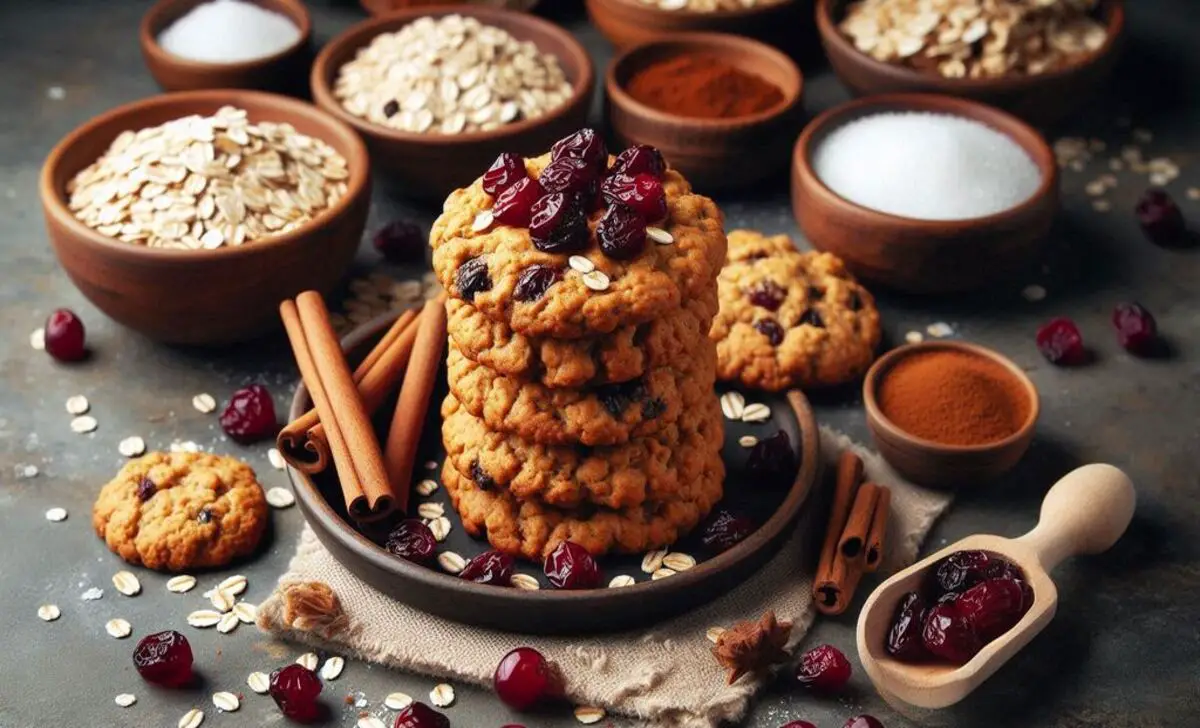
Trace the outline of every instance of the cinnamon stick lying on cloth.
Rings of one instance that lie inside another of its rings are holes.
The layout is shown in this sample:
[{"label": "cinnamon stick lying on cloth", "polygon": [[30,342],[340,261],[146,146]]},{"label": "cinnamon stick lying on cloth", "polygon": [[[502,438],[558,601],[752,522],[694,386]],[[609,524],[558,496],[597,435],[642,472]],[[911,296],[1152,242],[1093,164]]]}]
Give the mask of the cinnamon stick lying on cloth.
[{"label": "cinnamon stick lying on cloth", "polygon": [[860,486],[838,544],[839,553],[854,569],[863,570],[865,564],[866,542],[880,496],[880,487],[873,483],[867,482]]},{"label": "cinnamon stick lying on cloth", "polygon": [[848,586],[851,595],[857,584],[857,578],[852,578],[852,571],[844,559],[838,560],[838,546],[861,480],[864,466],[862,460],[850,450],[842,451],[838,464],[834,495],[813,587],[814,601],[818,610],[826,614],[839,614],[847,608],[850,599],[845,595]]},{"label": "cinnamon stick lying on cloth", "polygon": [[890,504],[891,492],[889,488],[880,486],[879,491],[879,497],[876,504],[872,522],[866,541],[866,548],[863,568],[865,572],[873,572],[877,570],[884,553],[887,529],[890,516]]},{"label": "cinnamon stick lying on cloth", "polygon": [[392,514],[398,499],[387,478],[380,446],[329,319],[329,314],[319,294],[309,290],[281,304],[280,313],[301,374],[323,425],[348,512],[355,520],[366,521],[377,520]]}]

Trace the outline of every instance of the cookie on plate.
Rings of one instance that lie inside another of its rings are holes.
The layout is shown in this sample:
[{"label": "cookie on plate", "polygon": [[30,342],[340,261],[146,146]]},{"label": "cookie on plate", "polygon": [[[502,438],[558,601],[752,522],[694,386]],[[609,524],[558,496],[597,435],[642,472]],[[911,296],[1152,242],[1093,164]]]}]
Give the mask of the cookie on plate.
[{"label": "cookie on plate", "polygon": [[263,490],[250,466],[234,458],[203,453],[175,453],[151,452],[126,464],[101,490],[93,507],[93,527],[111,550],[127,562],[157,570],[174,571],[220,567],[255,551],[268,525],[268,509]]},{"label": "cookie on plate", "polygon": [[853,278],[839,258],[827,253],[797,251],[786,236],[766,237],[757,232],[740,230],[729,233],[729,260],[718,279],[719,311],[709,335],[717,344],[717,378],[750,388],[777,391],[794,387],[811,388],[834,386],[852,381],[863,375],[873,361],[881,335],[879,314],[871,294]]}]

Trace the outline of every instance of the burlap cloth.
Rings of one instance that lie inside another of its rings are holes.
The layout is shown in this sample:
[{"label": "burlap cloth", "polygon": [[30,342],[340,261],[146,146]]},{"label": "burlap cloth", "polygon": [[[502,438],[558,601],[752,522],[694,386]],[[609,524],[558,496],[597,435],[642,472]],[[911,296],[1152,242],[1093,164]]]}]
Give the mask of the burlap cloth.
[{"label": "burlap cloth", "polygon": [[[302,532],[296,554],[279,584],[314,581],[326,583],[340,599],[351,627],[328,640],[285,623],[282,600],[278,591],[259,607],[259,626],[273,634],[360,659],[441,678],[490,685],[492,674],[501,657],[517,645],[533,646],[562,667],[570,700],[577,704],[599,706],[611,712],[640,718],[654,726],[677,728],[707,728],[742,717],[762,683],[746,677],[728,686],[724,672],[713,659],[707,629],[759,617],[766,609],[794,622],[791,645],[799,643],[816,616],[811,596],[814,544],[804,534],[825,516],[807,507],[795,534],[772,561],[732,592],[704,607],[644,631],[573,638],[516,635],[471,627],[437,618],[382,596],[350,573],[325,550],[309,527]],[[912,561],[929,528],[951,502],[949,494],[925,490],[903,480],[875,453],[859,446],[842,434],[822,428],[822,454],[831,465],[844,447],[851,447],[864,459],[867,478],[892,489],[890,522],[884,574]],[[833,467],[826,467],[826,486]]]}]

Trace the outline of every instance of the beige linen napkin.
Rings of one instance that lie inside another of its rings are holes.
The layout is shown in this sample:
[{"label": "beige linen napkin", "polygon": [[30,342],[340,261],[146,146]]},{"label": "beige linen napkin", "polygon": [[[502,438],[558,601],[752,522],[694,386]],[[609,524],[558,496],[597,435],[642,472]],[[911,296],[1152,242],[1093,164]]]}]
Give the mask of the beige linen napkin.
[{"label": "beige linen napkin", "polygon": [[[259,626],[273,634],[374,662],[424,674],[487,685],[500,658],[515,646],[530,645],[558,663],[564,673],[569,698],[575,703],[602,707],[611,712],[637,717],[662,728],[709,728],[741,718],[762,683],[746,678],[727,686],[725,672],[715,663],[706,634],[708,628],[756,618],[772,609],[780,619],[793,619],[792,646],[810,629],[815,613],[810,592],[815,564],[804,529],[823,528],[824,514],[808,507],[795,535],[767,565],[741,585],[715,602],[649,629],[590,637],[542,637],[511,634],[466,626],[426,614],[377,593],[339,564],[306,526],[288,571],[279,584],[316,581],[327,584],[339,599],[352,627],[328,638],[288,623],[279,590],[259,607]],[[913,560],[926,533],[951,502],[950,494],[925,490],[903,480],[877,455],[838,433],[822,428],[822,453],[829,464],[835,463],[842,448],[851,447],[864,459],[867,478],[893,490],[885,574]]]}]

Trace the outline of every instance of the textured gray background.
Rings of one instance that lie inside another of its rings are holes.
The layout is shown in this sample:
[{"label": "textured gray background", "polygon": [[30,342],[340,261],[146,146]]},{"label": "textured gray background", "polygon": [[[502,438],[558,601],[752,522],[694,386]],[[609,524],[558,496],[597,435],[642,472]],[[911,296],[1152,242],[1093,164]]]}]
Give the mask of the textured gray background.
[{"label": "textured gray background", "polygon": [[[0,578],[0,727],[171,725],[192,705],[206,707],[206,726],[263,725],[282,720],[270,699],[249,694],[240,713],[218,716],[208,699],[215,689],[243,692],[247,672],[281,665],[300,651],[263,640],[247,626],[228,636],[184,627],[184,614],[203,605],[199,592],[220,577],[207,577],[189,596],[167,594],[159,575],[143,574],[144,593],[132,600],[115,593],[108,579],[121,565],[90,532],[89,509],[96,490],[122,462],[115,445],[124,435],[141,434],[152,449],[179,437],[248,459],[272,486],[286,483],[265,461],[265,447],[241,448],[224,440],[215,419],[192,410],[190,396],[205,390],[222,400],[236,386],[259,381],[272,388],[281,411],[296,380],[283,342],[277,339],[215,354],[160,347],[106,320],[66,281],[47,246],[36,193],[37,170],[50,147],[70,129],[111,106],[158,92],[141,63],[135,32],[146,2],[40,2],[8,0],[0,3],[0,241],[4,278],[0,293]],[[1197,440],[1200,435],[1200,319],[1197,314],[1199,267],[1195,251],[1162,251],[1142,240],[1129,210],[1145,182],[1123,174],[1109,215],[1093,213],[1082,185],[1105,170],[1101,161],[1090,172],[1064,175],[1065,209],[1047,252],[1047,266],[991,294],[942,302],[884,296],[885,328],[893,341],[936,320],[952,323],[959,336],[998,348],[1029,369],[1044,398],[1036,444],[1016,471],[1002,481],[965,494],[931,536],[930,548],[978,531],[1017,535],[1033,525],[1044,488],[1075,464],[1104,459],[1126,468],[1139,486],[1140,508],[1131,531],[1111,553],[1059,568],[1060,614],[1042,636],[959,709],[913,723],[883,706],[860,671],[843,698],[817,701],[780,683],[755,709],[747,725],[768,728],[801,718],[832,728],[858,712],[873,712],[890,728],[913,725],[1084,727],[1195,725],[1200,707],[1200,584]],[[1200,226],[1200,203],[1182,199],[1185,185],[1200,185],[1196,162],[1200,14],[1193,0],[1140,0],[1131,7],[1132,45],[1107,96],[1065,130],[1122,144],[1129,133],[1113,123],[1121,114],[1156,132],[1148,152],[1171,155],[1185,167],[1173,188],[1193,223]],[[187,632],[206,683],[196,691],[162,692],[141,682],[128,659],[135,640],[115,641],[103,633],[103,622],[118,615],[132,622],[136,636],[173,626]],[[1113,303],[1135,297],[1154,311],[1175,352],[1168,361],[1138,361],[1118,350],[1107,319]],[[398,689],[423,697],[434,681],[353,663],[326,691],[336,725],[351,726],[359,709],[342,706],[345,693],[362,693],[377,711],[385,694]],[[27,335],[57,306],[68,306],[83,315],[94,356],[84,364],[63,367],[27,347]],[[1059,314],[1075,317],[1098,356],[1094,365],[1069,372],[1048,367],[1032,347],[1037,323]],[[794,233],[784,179],[758,190],[719,198],[731,225]],[[574,725],[566,711],[523,718],[508,713],[487,691],[459,687],[459,702],[447,711],[456,726]],[[261,601],[284,568],[301,521],[295,509],[276,515],[274,538],[261,557],[239,569],[251,579],[247,599]],[[854,393],[817,402],[820,420],[865,438],[861,406]],[[319,42],[362,17],[355,5],[311,2]],[[828,71],[809,61],[806,105],[813,113],[846,97]],[[602,70],[611,49],[564,0],[546,0],[592,50]],[[100,427],[94,435],[72,435],[62,403],[76,392],[89,396]],[[820,622],[808,642],[831,642],[853,654],[852,617]],[[436,212],[378,198],[369,230],[402,213],[429,224]],[[1023,302],[1018,290],[1031,281],[1044,284],[1051,294],[1039,305]],[[34,610],[45,601],[58,603],[64,616],[52,625],[37,621]],[[111,702],[120,691],[137,693],[138,705],[123,712]],[[51,505],[68,508],[70,520],[52,525],[42,515]],[[79,595],[92,584],[106,589],[101,601],[82,602]],[[40,467],[40,477],[20,480],[15,470],[26,463]],[[378,266],[377,257],[364,248],[360,266]]]}]

